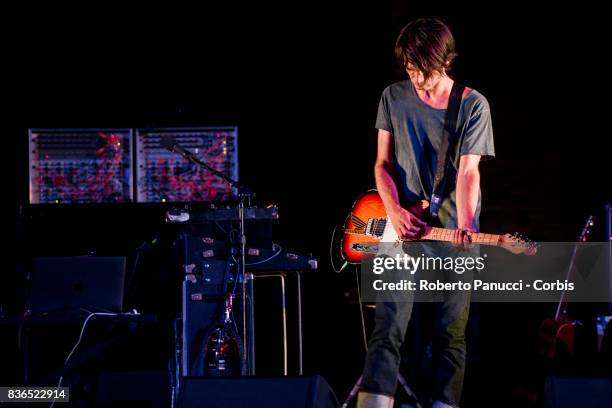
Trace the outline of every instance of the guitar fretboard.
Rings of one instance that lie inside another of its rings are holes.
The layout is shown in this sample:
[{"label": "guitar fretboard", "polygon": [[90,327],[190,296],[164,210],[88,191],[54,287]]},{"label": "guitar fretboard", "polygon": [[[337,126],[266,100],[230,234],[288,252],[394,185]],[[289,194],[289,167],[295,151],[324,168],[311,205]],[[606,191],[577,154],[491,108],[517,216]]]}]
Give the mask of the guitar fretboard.
[{"label": "guitar fretboard", "polygon": [[[422,235],[421,239],[429,240],[444,241],[448,242],[452,241],[456,230],[452,229],[443,228],[435,227],[427,227],[426,232]],[[490,245],[497,245],[500,241],[501,236],[497,234],[475,233],[471,234],[473,244],[474,243]]]}]

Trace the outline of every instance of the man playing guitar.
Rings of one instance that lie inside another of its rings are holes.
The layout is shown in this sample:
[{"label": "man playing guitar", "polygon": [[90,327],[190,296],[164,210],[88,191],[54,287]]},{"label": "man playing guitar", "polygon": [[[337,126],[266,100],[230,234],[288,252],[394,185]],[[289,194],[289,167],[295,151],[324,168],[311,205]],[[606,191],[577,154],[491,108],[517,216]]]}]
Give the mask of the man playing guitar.
[{"label": "man playing guitar", "polygon": [[[392,84],[383,91],[376,121],[378,132],[378,148],[375,170],[376,185],[391,223],[400,238],[417,240],[427,223],[408,209],[408,205],[431,199],[440,147],[444,136],[445,115],[454,81],[447,74],[456,55],[453,36],[447,26],[437,19],[418,19],[404,27],[397,40],[395,50],[399,66],[408,74],[409,79]],[[449,165],[446,174],[446,192],[443,196],[436,220],[441,226],[456,230],[453,242],[459,246],[468,245],[471,233],[479,230],[480,198],[480,184],[479,163],[481,158],[494,156],[493,136],[489,106],[485,97],[475,90],[466,88],[459,94],[461,99],[457,118],[455,144],[448,146]],[[400,358],[400,350],[412,312],[412,302],[378,302],[376,310],[376,323],[369,344],[357,407],[392,407]],[[433,393],[433,407],[453,407],[459,404],[463,384],[465,357],[465,331],[469,308],[469,292],[461,300],[436,304],[434,344],[435,358]]]}]

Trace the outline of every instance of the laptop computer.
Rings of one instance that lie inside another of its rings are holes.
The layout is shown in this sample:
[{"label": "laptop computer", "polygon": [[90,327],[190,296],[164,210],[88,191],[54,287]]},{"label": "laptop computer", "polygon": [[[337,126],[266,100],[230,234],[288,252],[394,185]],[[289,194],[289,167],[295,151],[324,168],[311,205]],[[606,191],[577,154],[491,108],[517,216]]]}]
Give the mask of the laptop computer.
[{"label": "laptop computer", "polygon": [[52,312],[67,312],[85,309],[92,312],[100,312],[121,313],[123,305],[123,296],[126,262],[125,257],[110,257],[80,256],[78,257],[41,257],[32,259],[32,270],[30,275],[27,305],[31,315],[45,314]]}]

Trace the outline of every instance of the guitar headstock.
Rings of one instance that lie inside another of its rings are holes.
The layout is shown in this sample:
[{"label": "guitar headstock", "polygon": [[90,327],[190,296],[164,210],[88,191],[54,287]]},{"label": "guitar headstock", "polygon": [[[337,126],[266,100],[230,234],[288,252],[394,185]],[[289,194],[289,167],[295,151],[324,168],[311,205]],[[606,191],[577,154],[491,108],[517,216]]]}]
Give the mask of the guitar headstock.
[{"label": "guitar headstock", "polygon": [[514,254],[519,254],[523,253],[528,256],[536,255],[537,250],[537,243],[528,239],[524,237],[518,233],[512,234],[501,235],[499,245],[510,252]]},{"label": "guitar headstock", "polygon": [[578,238],[578,242],[586,242],[589,235],[594,224],[594,218],[591,214],[587,219],[587,220]]}]

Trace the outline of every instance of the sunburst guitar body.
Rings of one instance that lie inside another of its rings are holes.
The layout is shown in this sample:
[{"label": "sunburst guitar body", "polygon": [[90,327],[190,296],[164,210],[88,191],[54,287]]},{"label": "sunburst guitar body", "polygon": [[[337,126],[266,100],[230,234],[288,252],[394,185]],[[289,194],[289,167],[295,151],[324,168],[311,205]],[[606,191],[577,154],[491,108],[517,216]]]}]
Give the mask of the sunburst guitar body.
[{"label": "sunburst guitar body", "polygon": [[[392,243],[402,241],[398,236],[388,217],[381,199],[376,190],[369,190],[358,197],[353,205],[352,209],[345,222],[342,243],[342,254],[345,260],[350,263],[360,263],[367,258],[376,254],[380,243]],[[472,242],[478,244],[500,246],[515,254],[524,253],[532,256],[536,251],[536,244],[516,234],[512,235],[508,234],[500,235],[496,234],[474,233],[472,237]],[[417,240],[444,241],[449,242],[453,240],[456,230],[451,229],[427,226]],[[429,205],[428,201],[422,201],[406,208],[420,218],[424,218],[425,212]]]}]

